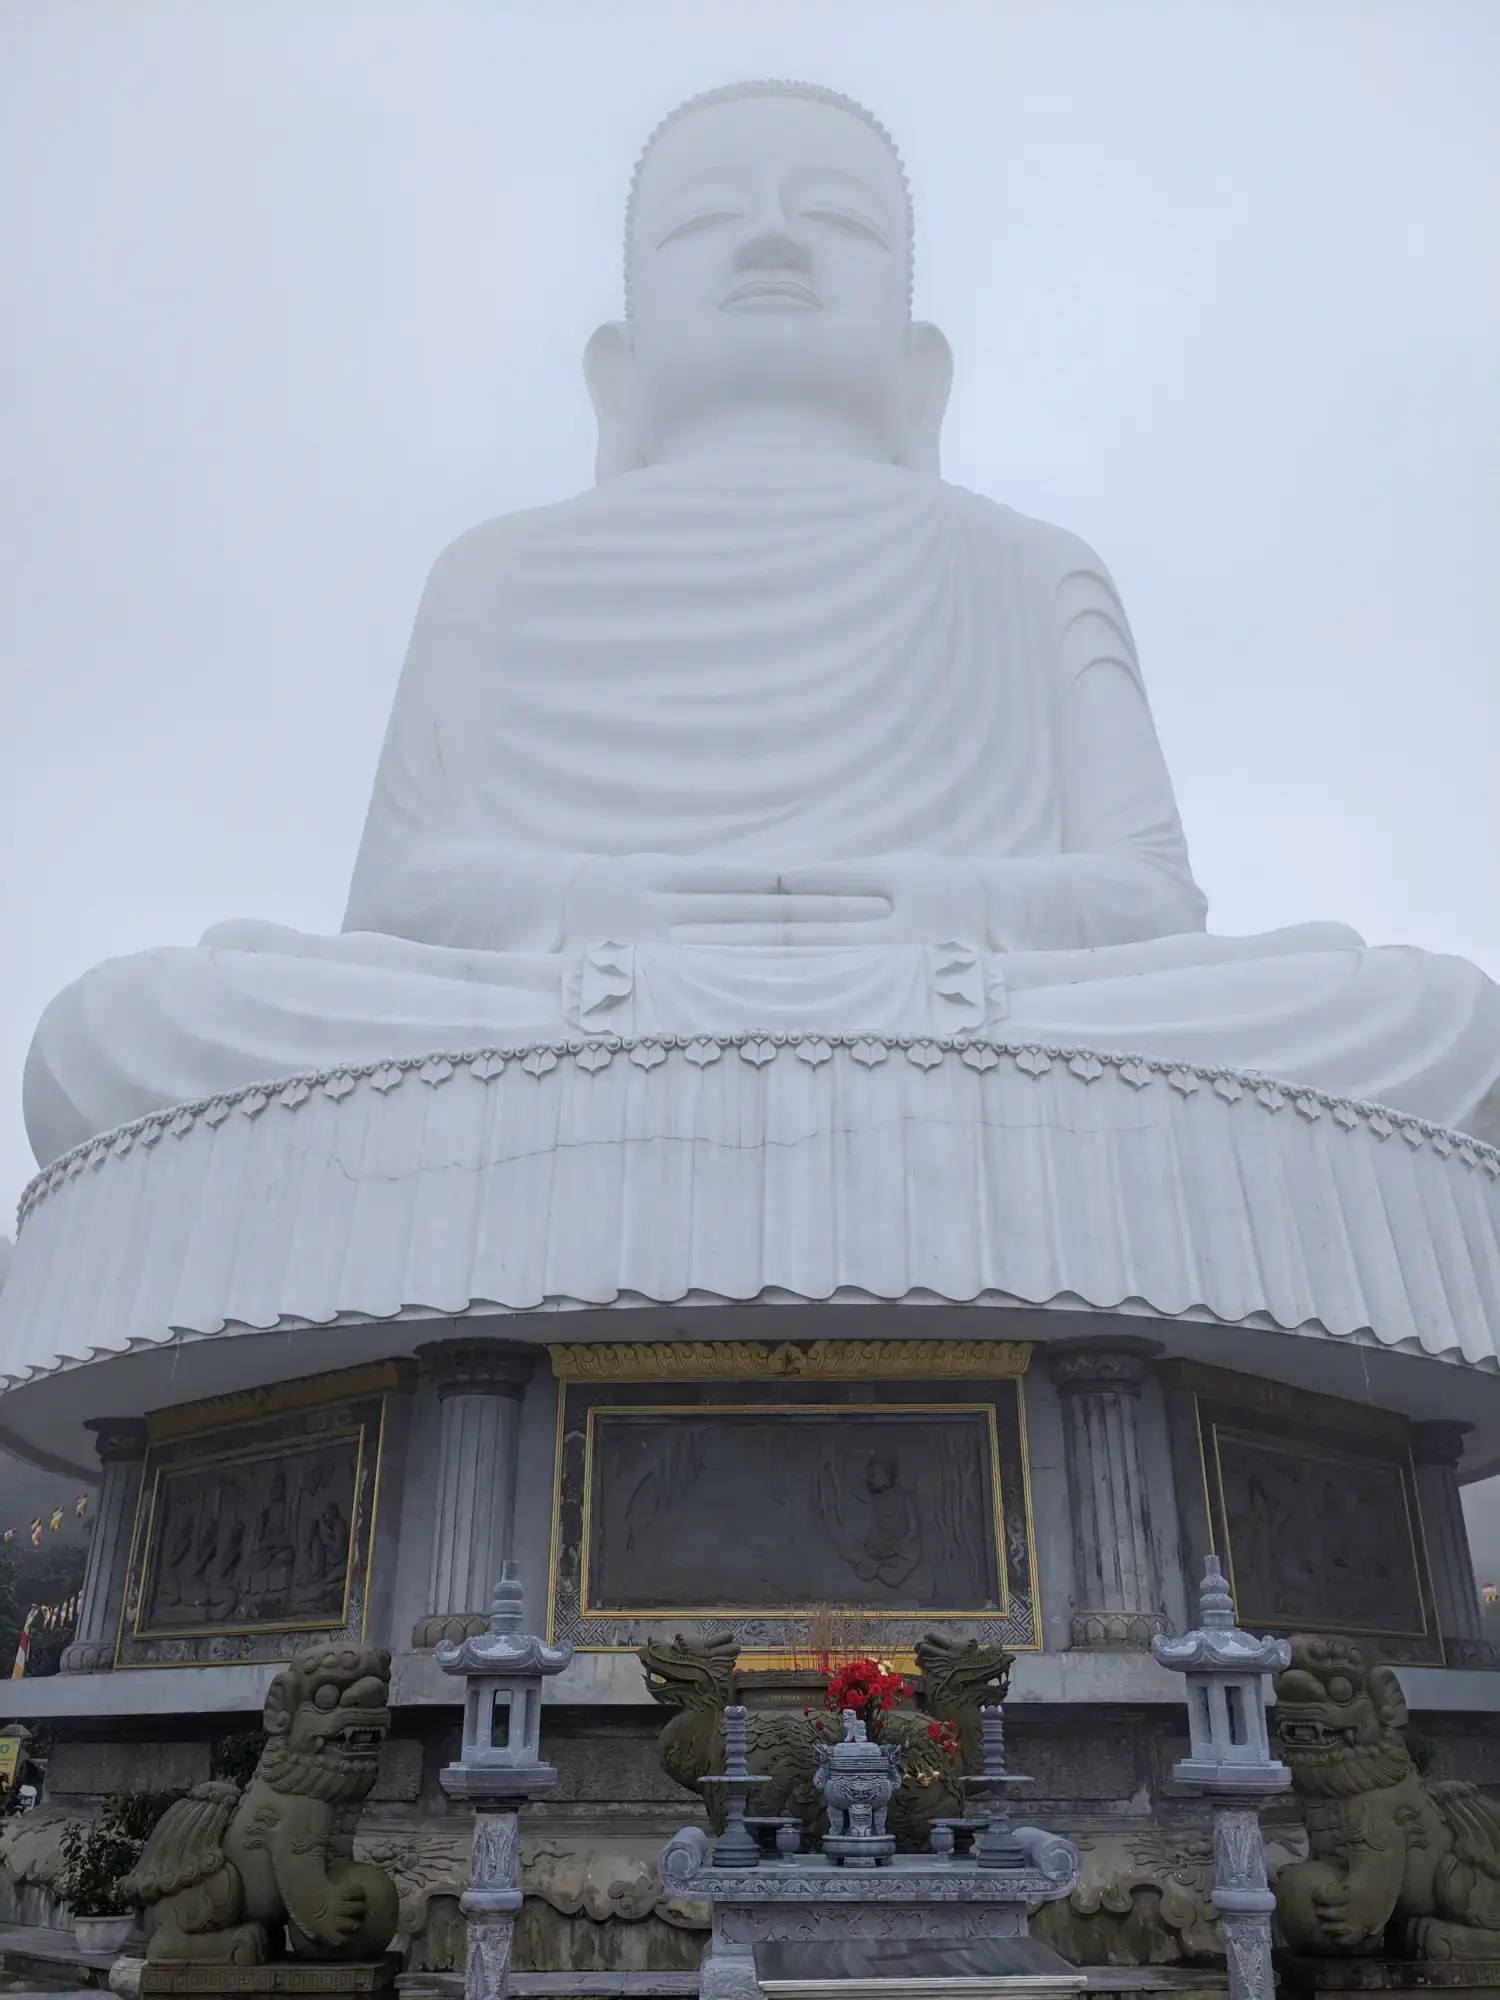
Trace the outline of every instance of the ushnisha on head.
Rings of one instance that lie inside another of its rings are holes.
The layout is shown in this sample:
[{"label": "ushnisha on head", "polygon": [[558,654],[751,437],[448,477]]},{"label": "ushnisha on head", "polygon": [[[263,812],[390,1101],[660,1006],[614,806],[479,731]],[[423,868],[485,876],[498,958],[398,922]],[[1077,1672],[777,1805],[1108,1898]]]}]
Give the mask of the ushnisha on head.
[{"label": "ushnisha on head", "polygon": [[889,133],[858,103],[816,85],[771,81],[728,86],[688,100],[654,130],[636,166],[626,212],[625,318],[598,328],[585,353],[585,371],[599,421],[599,478],[678,458],[750,453],[805,452],[867,459],[937,473],[939,432],[953,372],[948,342],[936,327],[911,319],[913,218],[907,175]]}]

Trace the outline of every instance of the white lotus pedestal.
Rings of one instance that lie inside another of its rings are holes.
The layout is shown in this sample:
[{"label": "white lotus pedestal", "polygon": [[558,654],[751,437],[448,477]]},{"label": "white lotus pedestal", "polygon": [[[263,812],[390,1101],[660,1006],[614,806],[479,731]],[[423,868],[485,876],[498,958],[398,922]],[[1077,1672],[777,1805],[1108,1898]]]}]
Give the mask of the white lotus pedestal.
[{"label": "white lotus pedestal", "polygon": [[[1466,1420],[1465,1476],[1500,1468],[1500,1154],[1475,1140],[1377,1107],[1228,1070],[978,1037],[752,1035],[556,1041],[311,1073],[154,1114],[61,1158],[28,1188],[0,1313],[4,1442],[85,1472],[96,1461],[84,1418],[163,1405],[412,1349],[411,1320],[595,1308],[850,1301],[1058,1308],[1209,1328],[1242,1327],[1365,1352],[1301,1371],[1312,1386],[1360,1396],[1384,1353],[1459,1365],[1406,1371],[1426,1387],[1391,1399],[1421,1418]],[[1137,1364],[1104,1380],[1065,1369],[1072,1456],[1099,1438],[1110,1452],[1107,1480],[1079,1472],[1074,1486],[1104,1544],[1135,1486]],[[1077,1640],[1139,1643],[1160,1625],[1159,1577],[1137,1534],[1124,1549],[1087,1546]],[[452,1383],[450,1430],[473,1398],[488,1398],[497,1464],[506,1452],[506,1383]],[[434,1569],[429,1630],[474,1606],[435,1600],[466,1592]]]}]

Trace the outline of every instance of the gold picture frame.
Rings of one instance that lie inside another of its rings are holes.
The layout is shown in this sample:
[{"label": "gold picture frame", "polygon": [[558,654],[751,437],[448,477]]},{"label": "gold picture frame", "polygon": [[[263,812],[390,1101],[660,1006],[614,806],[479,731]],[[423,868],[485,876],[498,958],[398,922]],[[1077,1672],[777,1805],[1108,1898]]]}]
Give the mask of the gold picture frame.
[{"label": "gold picture frame", "polygon": [[[838,1616],[890,1635],[880,1649],[909,1669],[912,1643],[922,1630],[945,1627],[1017,1650],[1040,1650],[1042,1644],[1024,1387],[1031,1346],[1013,1342],[851,1339],[810,1342],[716,1342],[565,1344],[549,1349],[559,1384],[549,1579],[549,1637],[567,1637],[580,1652],[630,1652],[666,1623],[711,1634],[732,1629],[741,1644],[741,1666],[760,1671],[794,1667],[806,1649],[794,1634],[829,1605],[619,1607],[598,1601],[592,1584],[596,1571],[594,1491],[600,1421],[615,1413],[667,1420],[690,1416],[699,1422],[796,1414],[828,1418],[852,1414],[905,1419],[982,1416],[992,1519],[990,1548],[1001,1605],[937,1611],[838,1610]],[[871,1396],[857,1400],[830,1398],[824,1385],[861,1385]],[[763,1392],[773,1383],[782,1392],[772,1401]]]}]

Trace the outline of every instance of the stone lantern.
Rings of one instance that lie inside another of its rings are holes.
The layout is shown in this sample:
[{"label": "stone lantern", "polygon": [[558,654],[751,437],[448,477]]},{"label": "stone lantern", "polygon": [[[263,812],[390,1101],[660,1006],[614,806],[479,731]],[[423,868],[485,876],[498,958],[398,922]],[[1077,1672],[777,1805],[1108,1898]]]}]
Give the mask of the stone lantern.
[{"label": "stone lantern", "polygon": [[1152,1647],[1158,1662],[1185,1675],[1189,1717],[1190,1755],[1174,1767],[1174,1777],[1184,1785],[1249,1792],[1275,1792],[1290,1784],[1289,1769],[1271,1756],[1264,1695],[1264,1676],[1284,1670],[1290,1661],[1290,1645],[1284,1640],[1253,1637],[1236,1626],[1232,1594],[1216,1556],[1210,1555],[1200,1592],[1200,1628],[1177,1639],[1157,1638]]},{"label": "stone lantern", "polygon": [[472,1805],[476,1812],[469,1888],[461,1899],[468,1937],[466,2000],[506,2000],[514,1919],[522,1904],[519,1880],[519,1812],[527,1802],[556,1784],[556,1773],[539,1755],[542,1680],[562,1672],[572,1660],[571,1644],[550,1645],[524,1629],[524,1594],[516,1562],[507,1559],[495,1590],[488,1630],[457,1643],[441,1642],[434,1653],[441,1670],[467,1679],[460,1758],[439,1774],[445,1792]]},{"label": "stone lantern", "polygon": [[1291,1660],[1286,1640],[1254,1637],[1236,1626],[1232,1592],[1216,1557],[1210,1554],[1200,1590],[1200,1627],[1178,1638],[1155,1637],[1151,1648],[1159,1663],[1186,1676],[1191,1754],[1173,1766],[1173,1779],[1208,1796],[1213,1806],[1214,1898],[1225,1940],[1231,2000],[1274,2000],[1270,1921],[1276,1902],[1268,1884],[1257,1810],[1259,1800],[1289,1787],[1289,1769],[1270,1755],[1264,1698],[1264,1676],[1284,1670]]}]

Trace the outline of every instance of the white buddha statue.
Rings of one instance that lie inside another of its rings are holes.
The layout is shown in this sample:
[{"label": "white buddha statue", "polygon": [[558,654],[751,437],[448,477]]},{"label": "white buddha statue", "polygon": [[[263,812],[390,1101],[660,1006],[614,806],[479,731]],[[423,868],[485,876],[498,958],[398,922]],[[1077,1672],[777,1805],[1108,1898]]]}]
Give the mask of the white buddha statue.
[{"label": "white buddha statue", "polygon": [[56,999],[40,1023],[25,1077],[28,1125],[39,1160],[146,1111],[300,1070],[570,1035],[799,1029],[900,1034],[975,1031],[1250,1068],[1499,1136],[1500,990],[1466,962],[1401,948],[1369,949],[1347,928],[1320,924],[1240,941],[1209,936],[1123,610],[1103,565],[1077,538],[941,481],[937,453],[952,360],[939,329],[911,318],[913,222],[906,178],[889,135],[857,105],[823,89],[769,82],[715,91],[680,108],[652,136],[636,171],[626,218],[626,317],[593,335],[584,363],[599,422],[598,484],[574,500],[480,525],[441,555],[425,593],[385,742],[341,937],[312,938],[260,923],[225,924],[194,949],[162,949],[100,965]]}]

